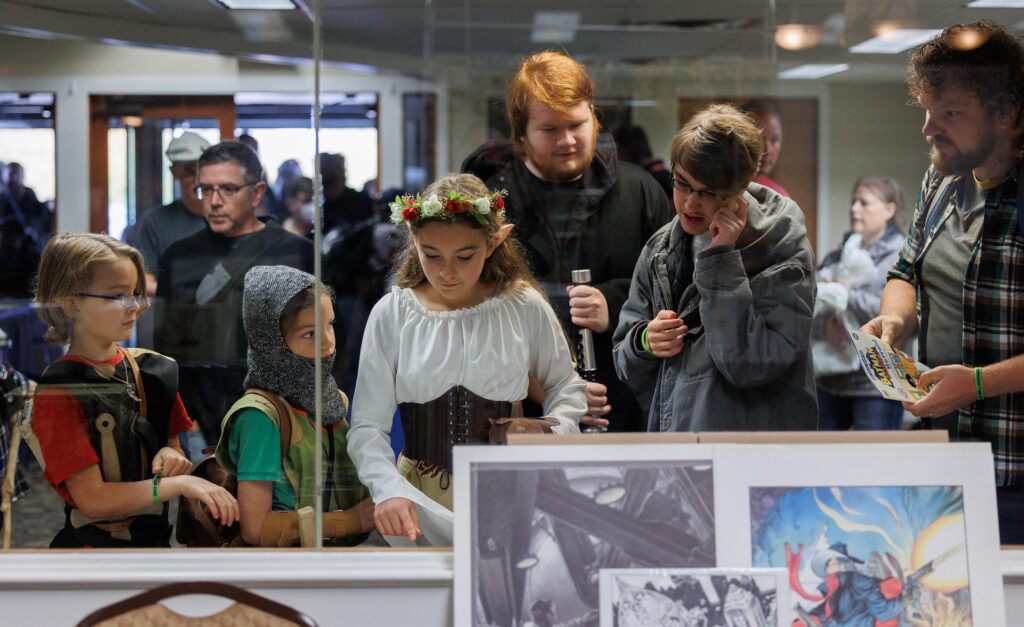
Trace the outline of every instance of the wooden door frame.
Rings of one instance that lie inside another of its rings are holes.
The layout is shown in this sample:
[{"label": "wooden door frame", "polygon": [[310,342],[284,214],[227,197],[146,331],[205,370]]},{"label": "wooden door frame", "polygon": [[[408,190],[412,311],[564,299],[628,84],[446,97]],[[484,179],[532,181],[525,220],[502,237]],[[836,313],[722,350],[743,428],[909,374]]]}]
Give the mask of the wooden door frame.
[{"label": "wooden door frame", "polygon": [[[89,94],[89,231],[94,232],[104,232],[108,230],[109,193],[108,186],[109,169],[108,134],[110,127],[109,100],[111,95]],[[236,122],[236,109],[233,95],[203,96],[189,95],[132,95],[123,97],[128,101],[134,96],[139,98],[142,117],[178,119],[216,119],[222,138],[233,138]]]}]

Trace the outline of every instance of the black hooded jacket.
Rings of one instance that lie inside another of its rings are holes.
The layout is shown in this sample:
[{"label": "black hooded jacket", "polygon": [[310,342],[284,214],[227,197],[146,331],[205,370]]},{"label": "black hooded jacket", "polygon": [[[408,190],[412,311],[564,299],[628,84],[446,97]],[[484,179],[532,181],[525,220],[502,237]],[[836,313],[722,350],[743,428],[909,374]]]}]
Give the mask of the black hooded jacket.
[{"label": "black hooded jacket", "polygon": [[[540,180],[530,172],[522,158],[516,158],[503,170],[486,182],[491,189],[507,189],[506,212],[508,221],[515,225],[515,234],[524,248],[535,277],[547,288],[548,295],[569,336],[574,341],[579,336],[570,321],[567,296],[564,287],[571,282],[571,269],[590,268],[592,276],[592,285],[601,291],[608,303],[610,323],[607,333],[594,334],[598,368],[597,379],[609,388],[611,430],[644,430],[640,411],[628,388],[616,378],[612,356],[612,332],[617,325],[620,310],[628,295],[631,278],[638,257],[648,239],[674,215],[663,190],[652,176],[640,167],[617,159],[613,143],[601,137],[594,159],[580,180],[563,183],[552,183]],[[557,233],[549,212],[556,205],[570,208],[578,227],[574,233]]]}]

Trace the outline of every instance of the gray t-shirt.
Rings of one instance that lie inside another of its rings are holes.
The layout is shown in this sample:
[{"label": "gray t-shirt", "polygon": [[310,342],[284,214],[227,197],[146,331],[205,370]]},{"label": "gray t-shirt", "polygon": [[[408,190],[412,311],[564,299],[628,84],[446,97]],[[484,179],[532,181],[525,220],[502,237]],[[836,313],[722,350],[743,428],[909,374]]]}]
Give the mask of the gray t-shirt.
[{"label": "gray t-shirt", "polygon": [[190,212],[180,200],[176,200],[169,204],[147,211],[143,216],[136,235],[137,244],[143,256],[147,272],[156,273],[159,269],[159,261],[165,250],[173,243],[197,232],[205,227],[204,218]]},{"label": "gray t-shirt", "polygon": [[964,185],[963,199],[959,199],[955,209],[941,226],[923,259],[921,269],[922,287],[927,297],[929,310],[925,352],[929,367],[962,363],[963,307],[963,291],[966,268],[973,249],[979,239],[984,219],[984,207],[988,191],[979,188],[973,178]]}]

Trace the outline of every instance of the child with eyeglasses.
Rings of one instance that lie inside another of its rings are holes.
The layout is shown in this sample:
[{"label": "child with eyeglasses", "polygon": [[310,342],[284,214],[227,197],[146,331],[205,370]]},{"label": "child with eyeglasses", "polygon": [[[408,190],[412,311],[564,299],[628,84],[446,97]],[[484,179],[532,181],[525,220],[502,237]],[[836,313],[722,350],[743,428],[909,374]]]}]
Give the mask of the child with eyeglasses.
[{"label": "child with eyeglasses", "polygon": [[663,227],[648,241],[636,265],[629,293],[613,337],[617,375],[632,388],[646,413],[648,431],[773,430],[815,430],[818,414],[809,344],[816,285],[814,263],[801,210],[793,201],[753,181],[764,152],[763,139],[753,119],[730,105],[709,105],[687,122],[672,141],[671,158],[676,218]]},{"label": "child with eyeglasses", "polygon": [[168,501],[178,495],[201,500],[222,523],[230,525],[238,519],[238,503],[229,491],[190,474],[191,464],[183,454],[176,437],[193,425],[177,392],[177,365],[173,360],[151,351],[123,348],[118,344],[130,338],[136,320],[148,307],[143,259],[139,251],[104,234],[62,234],[50,240],[41,257],[35,299],[40,317],[48,325],[45,340],[68,345],[68,353],[47,367],[33,401],[32,424],[46,478],[66,503],[64,525],[51,542],[50,548],[113,547],[169,547]]}]

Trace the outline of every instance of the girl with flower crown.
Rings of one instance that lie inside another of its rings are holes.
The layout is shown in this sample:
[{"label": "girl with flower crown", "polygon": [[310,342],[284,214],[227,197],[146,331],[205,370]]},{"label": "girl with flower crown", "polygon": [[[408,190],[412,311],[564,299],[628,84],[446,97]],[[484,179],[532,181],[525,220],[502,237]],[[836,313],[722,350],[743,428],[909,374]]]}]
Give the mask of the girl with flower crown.
[{"label": "girl with flower crown", "polygon": [[[369,488],[375,504],[374,521],[384,536],[404,536],[413,541],[422,533],[430,544],[451,545],[452,493],[451,461],[453,444],[488,442],[489,419],[513,416],[517,403],[525,398],[532,374],[543,391],[545,421],[555,433],[575,433],[586,410],[585,383],[575,372],[568,344],[553,311],[539,290],[504,220],[503,193],[490,191],[476,176],[465,174],[444,176],[426,189],[422,196],[398,198],[391,206],[393,222],[408,227],[409,237],[396,274],[397,286],[380,300],[370,314],[362,346],[348,447],[362,483]],[[395,406],[401,411],[406,446],[396,465],[391,451],[389,431]]]}]

